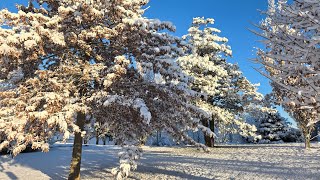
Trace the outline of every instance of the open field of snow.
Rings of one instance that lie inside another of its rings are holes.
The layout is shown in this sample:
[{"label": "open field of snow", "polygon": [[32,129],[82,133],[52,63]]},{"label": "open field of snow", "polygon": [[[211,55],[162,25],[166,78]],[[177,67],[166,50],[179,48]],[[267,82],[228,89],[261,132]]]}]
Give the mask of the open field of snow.
[{"label": "open field of snow", "polygon": [[[303,144],[274,144],[272,145],[255,145],[225,146],[212,149],[210,153],[201,152],[193,148],[184,148],[176,147],[172,148],[164,147],[143,147],[145,152],[137,171],[131,173],[130,179],[197,179],[201,180],[212,179],[319,179],[320,175],[320,144],[313,144],[314,149],[308,150],[303,150]],[[13,179],[64,179],[67,177],[72,148],[70,144],[58,144],[51,148],[49,153],[34,152],[21,154],[12,160],[8,155],[0,156],[0,180]],[[82,179],[112,179],[110,172],[113,167],[117,166],[118,160],[116,155],[120,148],[115,146],[100,146],[90,145],[83,147],[83,156],[81,173]]]}]

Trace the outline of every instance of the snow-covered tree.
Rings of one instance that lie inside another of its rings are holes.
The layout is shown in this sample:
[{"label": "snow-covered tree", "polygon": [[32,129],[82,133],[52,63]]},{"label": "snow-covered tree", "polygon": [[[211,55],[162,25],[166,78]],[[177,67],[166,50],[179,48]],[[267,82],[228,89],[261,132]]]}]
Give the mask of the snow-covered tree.
[{"label": "snow-covered tree", "polygon": [[272,93],[271,93],[264,96],[264,100],[261,103],[262,106],[269,109],[268,111],[264,111],[262,107],[261,109],[258,108],[247,115],[247,120],[251,123],[256,125],[257,129],[257,135],[260,137],[255,139],[252,137],[247,138],[247,141],[253,143],[270,143],[293,142],[298,142],[302,141],[302,135],[301,131],[297,129],[292,127],[292,124],[277,111],[277,106],[275,103],[275,98]]},{"label": "snow-covered tree", "polygon": [[[134,149],[129,155],[120,154],[122,165],[119,169],[114,169],[113,173],[119,175],[119,173],[126,176],[126,169],[129,168],[135,169],[137,165],[135,161],[139,156],[140,150],[135,148],[144,143],[146,138],[156,130],[162,129],[169,133],[176,141],[186,141],[199,147],[206,149],[204,145],[197,143],[187,135],[187,131],[191,129],[201,128],[206,134],[214,135],[210,130],[202,126],[198,123],[200,118],[209,118],[208,112],[204,111],[189,103],[190,99],[188,93],[194,94],[190,91],[185,92],[187,86],[183,83],[179,82],[178,79],[173,80],[168,77],[169,73],[178,78],[183,75],[177,65],[173,66],[175,63],[174,59],[165,59],[159,58],[154,61],[166,62],[166,66],[160,67],[163,65],[156,63],[160,71],[155,73],[160,77],[160,73],[167,79],[159,78],[163,81],[159,81],[155,77],[152,81],[139,71],[132,69],[126,74],[127,77],[113,83],[111,87],[112,95],[102,96],[93,101],[93,111],[97,119],[104,118],[108,124],[108,127],[117,144],[124,144]],[[149,70],[143,70],[143,72],[149,72]],[[135,157],[133,152],[137,153]]]},{"label": "snow-covered tree", "polygon": [[[195,90],[201,99],[195,102],[195,105],[201,108],[211,112],[211,118],[202,120],[203,125],[210,128],[213,132],[215,127],[219,130],[220,137],[224,137],[228,133],[237,132],[244,136],[254,136],[255,127],[245,123],[243,118],[245,113],[249,113],[254,109],[263,107],[258,105],[263,99],[262,94],[258,93],[256,85],[251,84],[243,75],[238,66],[227,62],[226,58],[232,55],[231,47],[227,45],[228,40],[227,38],[218,36],[219,30],[210,26],[210,24],[214,24],[214,19],[194,18],[192,25],[189,29],[189,34],[185,35],[183,38],[189,46],[189,51],[185,56],[178,58],[178,62],[181,66],[186,74],[192,77],[193,81],[191,85],[191,89]],[[214,140],[213,138],[206,136],[206,145],[213,146]]]},{"label": "snow-covered tree", "polygon": [[272,80],[273,93],[276,97],[279,104],[285,108],[297,122],[301,128],[305,137],[306,147],[310,147],[310,132],[312,132],[313,124],[319,120],[320,104],[320,83],[319,78],[320,70],[319,56],[320,58],[319,44],[320,40],[319,23],[320,19],[319,10],[320,10],[319,1],[315,0],[294,0],[291,4],[285,0],[280,0],[275,4],[275,0],[269,0],[269,10],[266,12],[267,18],[259,25],[263,32],[259,35],[266,39],[263,42],[265,46],[265,50],[259,49],[258,54],[259,58],[256,60],[265,66],[266,72],[261,72]]},{"label": "snow-covered tree", "polygon": [[283,118],[278,112],[276,113],[266,113],[264,117],[260,119],[257,132],[259,134],[262,136],[260,140],[259,139],[259,143],[273,143],[294,142],[301,142],[302,138],[302,135],[300,131],[289,126],[287,119]]},{"label": "snow-covered tree", "polygon": [[156,129],[164,129],[172,134],[177,140],[187,140],[200,147],[205,148],[202,144],[197,143],[187,136],[186,131],[190,129],[200,128],[212,137],[212,132],[207,128],[199,124],[199,119],[209,118],[209,113],[189,103],[194,94],[189,88],[188,83],[189,79],[174,61],[174,57],[182,53],[180,39],[171,36],[162,30],[175,31],[174,26],[170,23],[143,17],[144,8],[148,0],[109,0],[105,1],[97,0],[30,0],[28,6],[19,5],[17,14],[4,9],[0,11],[0,132],[0,137],[5,140],[0,143],[0,149],[7,148],[15,156],[25,149],[27,145],[31,144],[33,149],[40,149],[45,152],[49,150],[48,140],[56,133],[61,133],[64,140],[69,139],[70,133],[75,135],[69,179],[79,179],[82,147],[82,143],[85,132],[86,116],[91,116],[96,119],[104,120],[118,143],[125,146],[124,152],[120,154],[120,167],[112,172],[119,178],[127,176],[130,170],[136,167],[135,160],[142,154],[138,147],[140,140]]}]

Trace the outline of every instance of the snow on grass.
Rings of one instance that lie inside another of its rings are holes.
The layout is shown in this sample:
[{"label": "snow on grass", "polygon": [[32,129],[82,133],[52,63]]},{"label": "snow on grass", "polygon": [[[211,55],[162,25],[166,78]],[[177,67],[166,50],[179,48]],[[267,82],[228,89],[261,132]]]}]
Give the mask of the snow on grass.
[{"label": "snow on grass", "polygon": [[[270,145],[250,145],[224,146],[212,149],[210,153],[205,153],[197,150],[191,147],[143,147],[145,152],[137,171],[133,172],[129,179],[197,179],[201,180],[214,179],[319,179],[320,175],[320,144],[313,144],[314,149],[308,150],[303,150],[303,144],[274,144]],[[34,152],[21,154],[12,160],[8,155],[0,155],[0,179],[42,179],[66,179],[68,172],[72,149],[71,144],[55,144],[48,153]],[[120,150],[120,147],[110,145],[104,146],[89,145],[83,147],[83,151],[81,175],[82,179],[113,179],[110,170],[118,164],[117,154]]]}]

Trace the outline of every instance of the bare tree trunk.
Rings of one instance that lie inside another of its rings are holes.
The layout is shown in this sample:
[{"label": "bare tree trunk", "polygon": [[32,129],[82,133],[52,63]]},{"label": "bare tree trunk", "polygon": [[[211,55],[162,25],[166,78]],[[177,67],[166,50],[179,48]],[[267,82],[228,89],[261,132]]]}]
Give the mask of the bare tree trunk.
[{"label": "bare tree trunk", "polygon": [[[206,134],[204,135],[205,137],[205,145],[209,147],[214,147],[214,137],[209,137],[211,136]],[[214,122],[212,119],[211,121],[207,122],[209,121],[204,121],[203,125],[204,123],[204,127],[205,126],[209,128],[210,128],[211,131],[214,132]]]},{"label": "bare tree trunk", "polygon": [[157,142],[156,143],[158,147],[159,145],[159,131],[157,129],[156,134],[156,140]]},{"label": "bare tree trunk", "polygon": [[305,142],[305,149],[311,148],[311,135],[314,128],[313,126],[309,126],[305,125],[306,126],[301,126]]},{"label": "bare tree trunk", "polygon": [[107,141],[106,135],[103,139],[103,145],[106,145],[106,139]]},{"label": "bare tree trunk", "polygon": [[310,134],[306,134],[308,135],[305,135],[305,149],[311,148],[311,141],[310,143],[311,139],[310,136],[311,138]]},{"label": "bare tree trunk", "polygon": [[214,147],[214,143],[213,138],[208,135],[205,135],[205,145],[209,147]]},{"label": "bare tree trunk", "polygon": [[[210,129],[214,134],[214,119],[213,119],[209,122],[210,124]],[[215,146],[214,137],[213,135],[211,138],[211,147],[214,147]]]},{"label": "bare tree trunk", "polygon": [[100,137],[96,136],[96,145],[100,144],[99,143],[99,138]]},{"label": "bare tree trunk", "polygon": [[315,124],[309,124],[309,119],[311,116],[312,115],[308,113],[308,111],[299,110],[297,111],[292,113],[293,116],[296,120],[303,134],[305,143],[305,149],[311,148],[311,137],[312,132],[314,129],[315,128]]},{"label": "bare tree trunk", "polygon": [[[81,132],[77,132],[79,133],[75,133],[73,148],[72,158],[70,166],[70,171],[69,175],[68,180],[80,180],[80,168],[81,162],[82,144],[82,139]],[[82,131],[83,131],[85,122],[85,114],[81,112],[78,112],[77,117],[76,125],[80,127],[78,128]]]}]

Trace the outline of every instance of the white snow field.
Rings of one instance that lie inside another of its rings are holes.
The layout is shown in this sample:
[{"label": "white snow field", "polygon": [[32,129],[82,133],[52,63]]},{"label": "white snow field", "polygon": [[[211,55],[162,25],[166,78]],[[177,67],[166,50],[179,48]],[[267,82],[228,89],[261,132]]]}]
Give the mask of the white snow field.
[{"label": "white snow field", "polygon": [[[138,168],[135,172],[131,173],[129,179],[144,179],[148,180],[159,179],[193,179],[197,180],[220,179],[307,179],[320,179],[320,144],[312,144],[313,148],[309,150],[303,150],[303,144],[271,144],[267,145],[250,145],[224,146],[212,149],[210,153],[206,153],[199,151],[192,147],[143,147],[145,152],[143,157],[140,161]],[[0,180],[13,179],[30,179],[34,180],[41,179],[52,179],[56,180],[63,179],[67,177],[72,148],[70,144],[55,144],[48,153],[35,152],[23,153],[13,159],[8,155],[0,155]],[[82,179],[113,179],[110,170],[118,164],[117,154],[120,149],[119,147],[110,145],[104,146],[89,145],[83,147],[83,153],[81,173]]]}]

